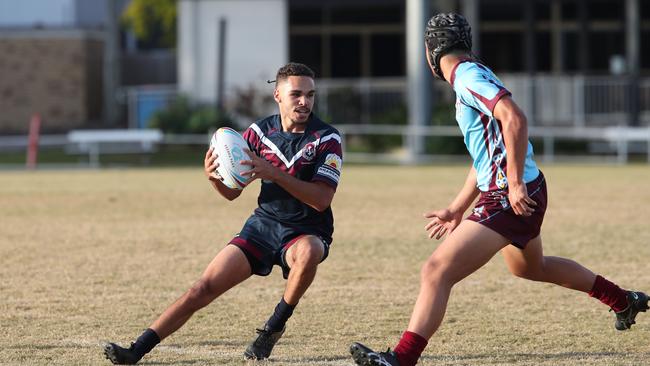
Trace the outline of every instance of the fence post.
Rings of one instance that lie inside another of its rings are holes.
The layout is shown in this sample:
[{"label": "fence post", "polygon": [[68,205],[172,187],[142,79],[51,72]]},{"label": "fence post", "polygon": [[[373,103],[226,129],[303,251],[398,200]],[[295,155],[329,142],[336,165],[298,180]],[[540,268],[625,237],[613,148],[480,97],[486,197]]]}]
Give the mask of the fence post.
[{"label": "fence post", "polygon": [[26,162],[26,168],[31,170],[36,168],[37,162],[38,147],[40,130],[41,123],[41,119],[40,114],[37,113],[32,116],[30,123],[28,142]]},{"label": "fence post", "polygon": [[550,134],[546,134],[543,139],[544,153],[544,162],[547,163],[552,163],[554,160],[554,137]]},{"label": "fence post", "polygon": [[585,80],[584,76],[575,76],[573,79],[573,97],[575,109],[575,120],[574,125],[580,127],[585,127]]},{"label": "fence post", "polygon": [[627,163],[628,157],[628,143],[627,139],[625,135],[626,131],[620,126],[616,127],[617,147],[617,161],[619,164],[623,164]]}]

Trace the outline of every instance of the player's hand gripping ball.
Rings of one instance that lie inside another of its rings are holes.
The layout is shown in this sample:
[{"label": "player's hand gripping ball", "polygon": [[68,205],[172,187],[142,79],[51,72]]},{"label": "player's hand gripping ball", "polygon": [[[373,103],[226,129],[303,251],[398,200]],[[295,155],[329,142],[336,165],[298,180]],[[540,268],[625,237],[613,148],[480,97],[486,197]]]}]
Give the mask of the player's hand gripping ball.
[{"label": "player's hand gripping ball", "polygon": [[213,135],[210,141],[210,145],[213,149],[213,154],[217,155],[218,166],[216,172],[222,179],[222,183],[231,189],[242,190],[248,183],[248,179],[240,174],[250,169],[248,166],[239,163],[243,160],[248,160],[249,158],[245,151],[248,147],[247,143],[239,133],[232,129],[227,127],[221,127]]}]

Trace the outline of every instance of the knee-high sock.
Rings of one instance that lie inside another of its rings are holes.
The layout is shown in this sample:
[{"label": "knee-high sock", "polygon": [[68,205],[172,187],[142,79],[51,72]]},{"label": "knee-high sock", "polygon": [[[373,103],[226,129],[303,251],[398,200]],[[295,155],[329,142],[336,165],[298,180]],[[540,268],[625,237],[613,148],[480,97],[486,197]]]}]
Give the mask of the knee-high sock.
[{"label": "knee-high sock", "polygon": [[593,287],[589,293],[589,296],[594,297],[610,307],[613,311],[618,312],[625,310],[628,305],[627,296],[627,292],[618,286],[599,275],[597,275]]},{"label": "knee-high sock", "polygon": [[426,346],[428,342],[425,338],[413,332],[405,331],[394,350],[401,366],[414,366],[417,362]]},{"label": "knee-high sock", "polygon": [[149,328],[143,332],[141,336],[137,338],[133,345],[133,349],[140,354],[140,357],[144,356],[145,354],[149,352],[161,341],[159,337],[156,332]]},{"label": "knee-high sock", "polygon": [[276,307],[272,316],[268,319],[267,324],[268,329],[274,332],[279,331],[283,329],[287,321],[291,316],[297,304],[295,305],[290,305],[285,302],[283,297]]}]

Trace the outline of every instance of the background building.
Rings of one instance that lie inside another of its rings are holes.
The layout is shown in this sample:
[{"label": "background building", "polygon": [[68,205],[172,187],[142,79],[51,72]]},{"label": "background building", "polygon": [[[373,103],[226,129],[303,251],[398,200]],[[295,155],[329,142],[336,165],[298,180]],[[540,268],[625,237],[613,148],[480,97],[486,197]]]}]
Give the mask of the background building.
[{"label": "background building", "polygon": [[[269,92],[264,82],[271,77],[278,66],[290,60],[305,63],[313,67],[325,94],[330,95],[331,88],[357,90],[361,81],[367,90],[350,99],[335,97],[337,109],[329,108],[326,99],[319,104],[334,120],[344,123],[372,122],[375,118],[361,112],[344,112],[346,108],[377,110],[376,106],[397,105],[401,102],[387,100],[388,93],[405,99],[407,54],[407,0],[324,0],[318,1],[266,0],[181,0],[179,10],[179,90],[201,101],[217,101],[218,90],[223,90],[225,100],[237,96],[234,90],[258,87],[261,93]],[[650,2],[634,0],[439,0],[427,1],[431,14],[441,11],[456,11],[464,13],[473,25],[476,53],[507,81],[533,121],[542,124],[607,124],[650,124],[650,85],[636,83],[639,77],[650,75],[650,47],[641,47],[650,43]],[[611,109],[612,113],[596,118],[589,117],[605,111],[595,109]],[[367,99],[366,105],[354,107],[355,99]],[[221,39],[219,23],[222,19],[225,35]],[[449,96],[438,92],[443,101],[449,101]],[[598,98],[607,99],[604,105]]]},{"label": "background building", "polygon": [[43,118],[43,131],[47,133],[62,132],[75,128],[114,127],[127,125],[126,108],[131,85],[176,84],[176,64],[175,51],[168,49],[152,49],[142,50],[133,35],[120,29],[118,18],[131,0],[0,0],[0,93],[0,132],[12,134],[25,133],[32,114],[39,113]]},{"label": "background building", "polygon": [[[39,111],[47,122],[43,130],[55,132],[80,127],[105,126],[145,127],[150,115],[180,92],[196,102],[217,104],[246,118],[265,111],[272,86],[267,84],[279,66],[290,60],[306,63],[315,69],[319,80],[318,112],[341,124],[382,123],[386,115],[399,116],[409,109],[408,96],[407,3],[425,2],[428,15],[441,11],[460,11],[468,17],[473,27],[476,53],[504,79],[535,125],[645,125],[650,123],[650,49],[642,46],[650,43],[650,2],[639,0],[351,0],[178,0],[178,43],[175,49],[150,49],[143,53],[131,34],[118,30],[117,18],[130,0],[0,0],[0,109],[0,132],[23,133],[30,115]],[[450,102],[452,97],[443,85],[436,83],[431,105]]]}]

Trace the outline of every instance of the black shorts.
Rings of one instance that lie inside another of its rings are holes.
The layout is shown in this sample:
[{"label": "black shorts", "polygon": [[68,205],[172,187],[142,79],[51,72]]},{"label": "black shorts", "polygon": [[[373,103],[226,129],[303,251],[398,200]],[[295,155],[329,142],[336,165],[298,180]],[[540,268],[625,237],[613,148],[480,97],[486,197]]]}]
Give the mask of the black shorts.
[{"label": "black shorts", "polygon": [[483,225],[495,231],[505,237],[514,245],[519,248],[524,249],[527,243],[539,235],[547,206],[547,190],[545,178],[540,170],[538,177],[532,181],[526,184],[529,197],[537,203],[531,216],[524,216],[516,215],[510,205],[508,198],[508,192],[505,190],[497,190],[485,192],[481,192],[479,199],[475,206],[472,213],[466,218]]},{"label": "black shorts", "polygon": [[266,276],[271,273],[273,265],[277,265],[281,267],[283,271],[283,277],[287,279],[290,269],[285,258],[287,250],[300,238],[307,235],[312,235],[320,238],[323,244],[324,252],[321,262],[325,260],[329,253],[329,247],[332,241],[331,237],[323,237],[305,228],[299,228],[286,225],[274,220],[260,215],[254,214],[247,220],[239,234],[232,239],[229,243],[238,247],[244,252],[251,266],[253,274],[262,276]]}]

